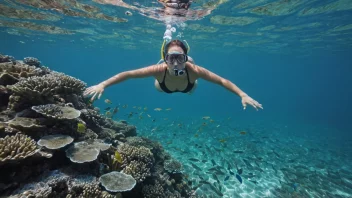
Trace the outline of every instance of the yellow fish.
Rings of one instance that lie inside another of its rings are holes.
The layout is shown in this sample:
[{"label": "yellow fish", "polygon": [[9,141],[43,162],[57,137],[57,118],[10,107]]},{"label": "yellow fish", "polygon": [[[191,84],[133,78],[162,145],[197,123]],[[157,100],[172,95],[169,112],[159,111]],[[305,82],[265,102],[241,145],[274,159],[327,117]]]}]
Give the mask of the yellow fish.
[{"label": "yellow fish", "polygon": [[77,125],[77,132],[82,133],[84,133],[86,130],[86,126],[82,123],[79,122]]},{"label": "yellow fish", "polygon": [[161,111],[163,109],[159,108],[155,108],[154,110],[157,111]]},{"label": "yellow fish", "polygon": [[117,162],[121,164],[122,162],[122,158],[118,151],[115,151],[114,162]]},{"label": "yellow fish", "polygon": [[245,135],[246,133],[246,131],[241,131],[240,133],[241,135]]},{"label": "yellow fish", "polygon": [[228,140],[225,139],[220,139],[219,142],[224,143]]},{"label": "yellow fish", "polygon": [[108,110],[105,114],[105,116],[110,117],[112,116],[111,112],[109,111]]}]

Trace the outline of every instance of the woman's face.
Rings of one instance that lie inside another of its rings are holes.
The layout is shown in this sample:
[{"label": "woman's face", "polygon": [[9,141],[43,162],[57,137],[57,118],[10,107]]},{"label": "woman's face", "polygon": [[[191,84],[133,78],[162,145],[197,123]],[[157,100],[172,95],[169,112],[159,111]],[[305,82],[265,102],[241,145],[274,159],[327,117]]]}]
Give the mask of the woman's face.
[{"label": "woman's face", "polygon": [[[186,56],[184,53],[183,49],[179,46],[174,45],[174,46],[169,47],[169,48],[166,55],[165,56],[167,61],[166,62],[169,68],[169,69],[173,70],[174,69],[178,69],[180,70],[185,68],[185,66],[186,62],[183,62],[183,57]],[[170,57],[169,59],[168,57],[168,53]],[[171,61],[168,61],[169,60]]]}]

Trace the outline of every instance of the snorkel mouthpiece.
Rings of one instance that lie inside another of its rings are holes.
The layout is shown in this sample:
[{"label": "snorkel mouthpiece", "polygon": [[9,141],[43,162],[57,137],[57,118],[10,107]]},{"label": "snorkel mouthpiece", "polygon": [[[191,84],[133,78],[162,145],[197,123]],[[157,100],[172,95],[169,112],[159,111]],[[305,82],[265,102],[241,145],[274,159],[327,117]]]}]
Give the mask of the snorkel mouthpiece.
[{"label": "snorkel mouthpiece", "polygon": [[180,69],[180,70],[175,67],[174,70],[175,77],[176,76],[182,76],[185,72],[185,70],[184,69]]}]

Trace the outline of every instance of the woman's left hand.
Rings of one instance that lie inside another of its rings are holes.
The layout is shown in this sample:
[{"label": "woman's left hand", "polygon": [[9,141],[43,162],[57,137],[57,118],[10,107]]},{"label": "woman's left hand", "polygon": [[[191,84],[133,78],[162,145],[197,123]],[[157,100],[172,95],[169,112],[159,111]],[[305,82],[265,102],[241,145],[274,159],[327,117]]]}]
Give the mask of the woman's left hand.
[{"label": "woman's left hand", "polygon": [[263,109],[262,104],[259,103],[247,95],[245,95],[241,97],[242,99],[242,104],[244,108],[245,111],[247,104],[251,105],[252,106],[258,111],[258,107],[259,108]]}]

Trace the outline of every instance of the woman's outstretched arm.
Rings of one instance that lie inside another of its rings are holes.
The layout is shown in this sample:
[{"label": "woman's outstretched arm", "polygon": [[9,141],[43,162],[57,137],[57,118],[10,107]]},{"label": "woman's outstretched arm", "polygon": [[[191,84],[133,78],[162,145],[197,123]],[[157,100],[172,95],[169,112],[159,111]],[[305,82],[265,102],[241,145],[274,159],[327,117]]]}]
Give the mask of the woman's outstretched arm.
[{"label": "woman's outstretched arm", "polygon": [[228,90],[236,94],[241,97],[242,101],[243,106],[245,110],[247,105],[248,104],[252,106],[256,109],[261,108],[263,109],[262,105],[250,97],[243,91],[237,86],[229,80],[226,79],[204,68],[199,66],[193,65],[192,67],[197,76],[197,77],[202,78],[206,80],[220,85],[224,87]]},{"label": "woman's outstretched arm", "polygon": [[96,85],[92,86],[88,88],[83,92],[84,96],[91,95],[93,95],[90,101],[94,101],[97,97],[99,100],[106,87],[116,84],[131,78],[140,78],[154,76],[165,69],[165,67],[161,64],[158,65],[154,65],[134,70],[126,71],[119,73],[112,77]]}]

